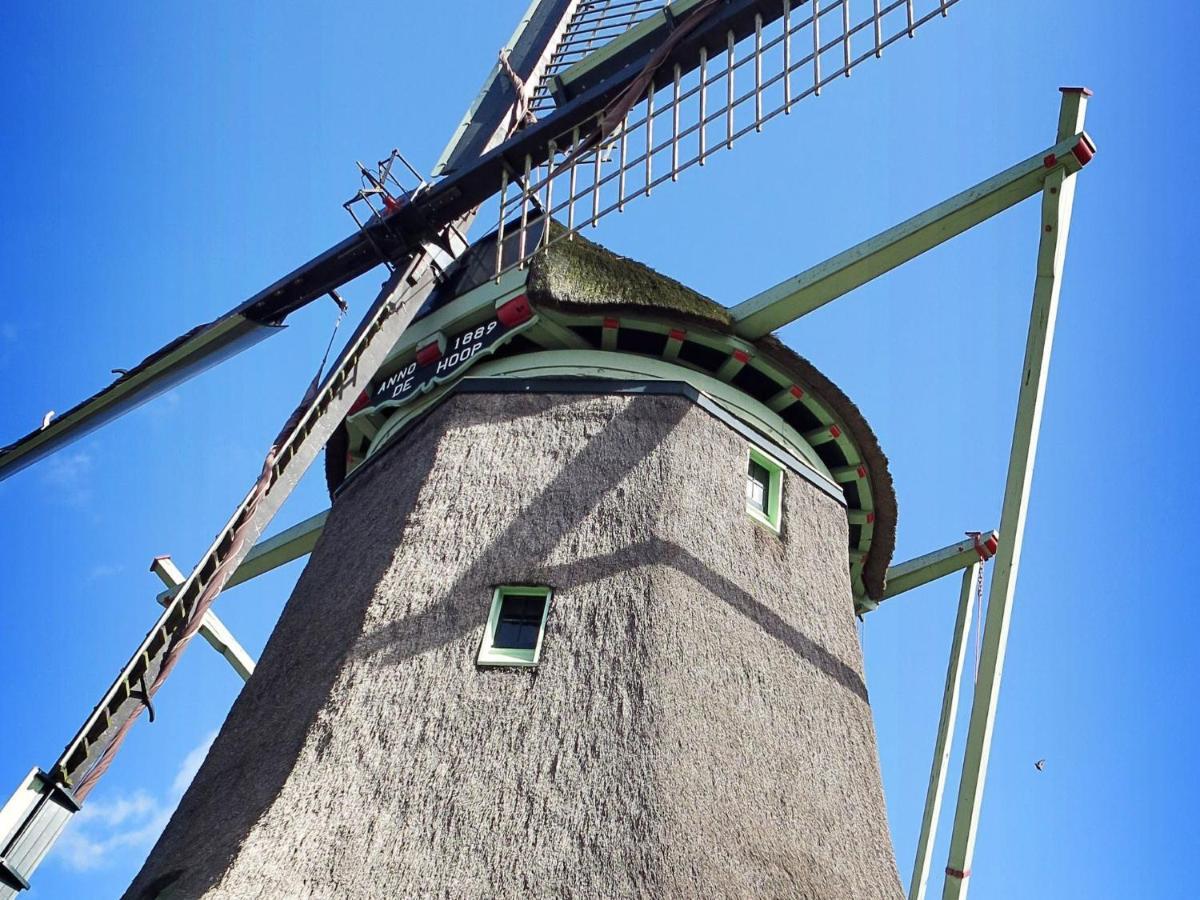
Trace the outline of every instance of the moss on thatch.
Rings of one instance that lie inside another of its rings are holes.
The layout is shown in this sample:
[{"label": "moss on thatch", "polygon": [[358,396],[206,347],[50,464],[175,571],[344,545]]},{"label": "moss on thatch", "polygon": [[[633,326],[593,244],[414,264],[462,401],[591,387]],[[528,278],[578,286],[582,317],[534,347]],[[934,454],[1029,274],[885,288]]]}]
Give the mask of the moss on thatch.
[{"label": "moss on thatch", "polygon": [[725,330],[729,328],[732,320],[727,309],[677,281],[656,272],[642,263],[619,256],[577,235],[571,239],[557,241],[538,253],[531,262],[527,290],[535,302],[579,313],[625,311],[670,315],[684,321]]}]

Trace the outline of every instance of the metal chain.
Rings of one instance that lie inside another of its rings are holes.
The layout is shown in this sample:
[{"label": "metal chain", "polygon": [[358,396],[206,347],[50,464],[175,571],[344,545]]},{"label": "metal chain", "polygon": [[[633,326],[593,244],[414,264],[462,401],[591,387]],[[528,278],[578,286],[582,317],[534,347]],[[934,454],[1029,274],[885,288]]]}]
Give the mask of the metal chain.
[{"label": "metal chain", "polygon": [[984,577],[986,565],[986,560],[981,560],[977,573],[976,584],[976,617],[975,640],[975,680],[977,682],[981,649],[981,637],[984,619],[983,611]]}]

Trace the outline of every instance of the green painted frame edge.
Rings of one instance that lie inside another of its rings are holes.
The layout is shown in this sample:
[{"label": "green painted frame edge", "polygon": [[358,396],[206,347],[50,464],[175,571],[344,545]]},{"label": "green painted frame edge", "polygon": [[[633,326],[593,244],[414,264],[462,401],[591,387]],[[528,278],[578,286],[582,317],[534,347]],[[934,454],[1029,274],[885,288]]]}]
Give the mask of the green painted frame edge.
[{"label": "green painted frame edge", "polygon": [[[522,667],[535,667],[539,664],[548,615],[554,592],[550,586],[516,585],[498,585],[494,590],[487,620],[476,659],[476,666],[493,667],[513,666]],[[545,600],[540,624],[537,643],[533,650],[519,650],[493,647],[493,641],[503,598],[510,595],[539,596]]]},{"label": "green painted frame edge", "polygon": [[[476,377],[542,377],[554,375],[566,376],[647,378],[687,383],[778,444],[841,491],[829,470],[799,433],[763,404],[733,386],[690,368],[652,357],[616,351],[572,351],[557,350],[528,353],[515,357],[483,360],[472,374]],[[378,434],[371,445],[384,442]]]},{"label": "green painted frame edge", "polygon": [[768,498],[766,514],[746,503],[746,512],[752,519],[768,528],[777,534],[781,532],[783,477],[784,466],[779,462],[756,446],[748,445],[747,468],[750,461],[756,462],[769,472],[769,482],[767,488]]}]

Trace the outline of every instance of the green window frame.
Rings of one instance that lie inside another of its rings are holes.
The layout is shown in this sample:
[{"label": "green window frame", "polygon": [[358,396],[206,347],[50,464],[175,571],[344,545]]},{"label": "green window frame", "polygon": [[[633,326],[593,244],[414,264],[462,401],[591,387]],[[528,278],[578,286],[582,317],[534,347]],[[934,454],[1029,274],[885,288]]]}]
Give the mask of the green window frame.
[{"label": "green window frame", "polygon": [[780,531],[782,501],[783,469],[781,464],[757,448],[752,446],[748,451],[746,478],[746,511],[752,518],[776,532]]},{"label": "green window frame", "polygon": [[545,586],[508,585],[495,588],[477,660],[479,666],[536,666],[539,662],[547,618],[553,591]]}]

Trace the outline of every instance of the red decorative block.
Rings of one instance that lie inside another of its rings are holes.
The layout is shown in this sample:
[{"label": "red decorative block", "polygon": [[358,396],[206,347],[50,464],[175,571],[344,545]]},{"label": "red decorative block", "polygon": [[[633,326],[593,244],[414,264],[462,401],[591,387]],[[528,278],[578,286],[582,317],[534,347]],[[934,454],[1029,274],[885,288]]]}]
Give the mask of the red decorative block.
[{"label": "red decorative block", "polygon": [[497,307],[496,314],[498,321],[507,327],[511,327],[522,323],[530,319],[533,314],[528,298],[523,294],[509,300]]}]

